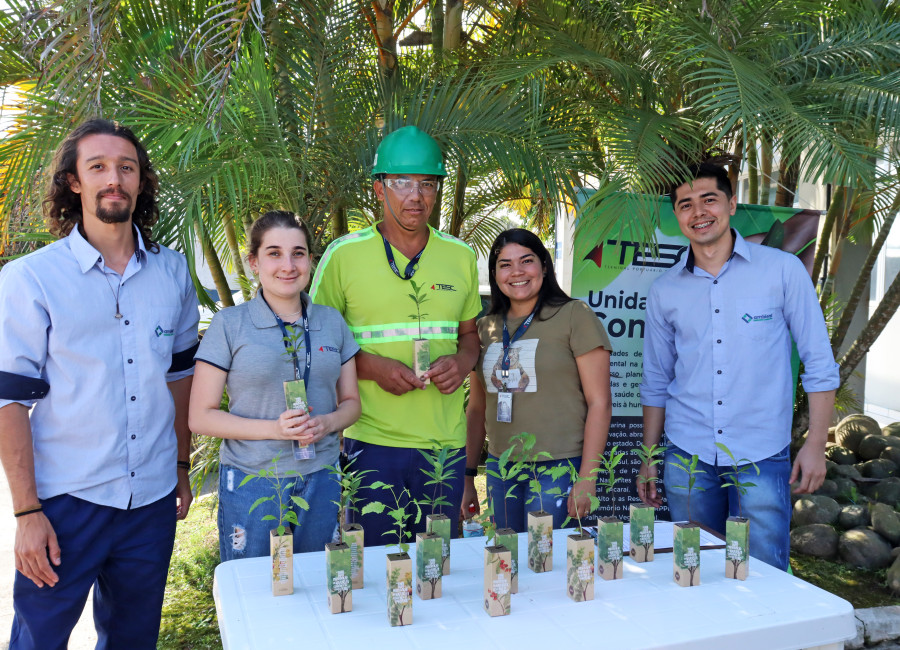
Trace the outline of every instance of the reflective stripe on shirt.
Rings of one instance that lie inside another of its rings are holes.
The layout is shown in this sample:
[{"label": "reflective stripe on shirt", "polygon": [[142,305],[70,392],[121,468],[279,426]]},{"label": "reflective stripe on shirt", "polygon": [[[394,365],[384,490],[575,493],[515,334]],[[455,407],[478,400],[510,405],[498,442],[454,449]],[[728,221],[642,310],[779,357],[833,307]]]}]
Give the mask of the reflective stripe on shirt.
[{"label": "reflective stripe on shirt", "polygon": [[406,323],[394,323],[379,325],[372,325],[364,327],[349,327],[358,343],[382,343],[413,340],[418,338],[450,340],[456,340],[458,336],[458,322],[448,321],[423,321],[420,329],[417,323],[413,325]]}]

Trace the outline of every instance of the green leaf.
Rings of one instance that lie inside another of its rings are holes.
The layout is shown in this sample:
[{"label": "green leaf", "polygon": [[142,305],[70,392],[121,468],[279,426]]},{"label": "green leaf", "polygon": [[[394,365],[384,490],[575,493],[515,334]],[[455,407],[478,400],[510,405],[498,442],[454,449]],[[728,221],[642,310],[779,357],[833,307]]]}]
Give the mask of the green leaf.
[{"label": "green leaf", "polygon": [[380,514],[384,512],[386,508],[385,504],[377,501],[373,501],[368,503],[363,507],[361,511],[361,515],[366,515],[372,513],[376,514]]},{"label": "green leaf", "polygon": [[264,496],[256,499],[249,509],[248,513],[252,513],[254,509],[263,503],[270,501],[274,501],[275,497],[273,496]]}]

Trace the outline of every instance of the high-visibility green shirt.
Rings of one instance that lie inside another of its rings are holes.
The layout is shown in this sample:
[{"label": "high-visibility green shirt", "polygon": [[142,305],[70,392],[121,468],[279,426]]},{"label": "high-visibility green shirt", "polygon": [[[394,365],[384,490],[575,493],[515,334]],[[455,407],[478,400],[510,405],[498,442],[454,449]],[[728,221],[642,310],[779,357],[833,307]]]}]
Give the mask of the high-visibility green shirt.
[{"label": "high-visibility green shirt", "polygon": [[[413,363],[413,340],[419,337],[419,322],[410,281],[401,280],[390,268],[381,235],[374,226],[342,237],[330,244],[319,264],[310,292],[313,302],[334,307],[342,314],[362,351],[398,360],[411,368]],[[380,445],[411,448],[430,448],[432,439],[443,445],[464,447],[466,435],[462,387],[450,395],[444,395],[431,383],[423,390],[412,390],[398,397],[383,390],[373,380],[359,380],[362,413],[360,419],[343,433],[346,437]],[[461,240],[431,228],[430,235],[412,280],[423,287],[427,298],[421,306],[421,338],[430,339],[431,360],[457,352],[459,322],[475,318],[480,310],[475,252]],[[410,260],[393,248],[396,265],[403,272]]]}]

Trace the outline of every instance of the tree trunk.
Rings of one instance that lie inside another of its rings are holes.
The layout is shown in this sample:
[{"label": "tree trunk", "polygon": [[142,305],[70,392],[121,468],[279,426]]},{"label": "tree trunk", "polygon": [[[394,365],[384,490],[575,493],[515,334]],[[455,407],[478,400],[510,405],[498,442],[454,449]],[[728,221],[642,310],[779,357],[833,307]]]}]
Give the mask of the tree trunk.
[{"label": "tree trunk", "polygon": [[444,18],[444,30],[443,47],[447,50],[454,50],[458,48],[461,43],[462,29],[463,0],[447,0]]},{"label": "tree trunk", "polygon": [[[775,196],[775,206],[792,207],[793,205],[799,178],[799,160],[795,160],[788,162],[783,158],[780,163],[779,170],[779,180]],[[768,187],[768,183],[764,183],[764,188]]]},{"label": "tree trunk", "polygon": [[731,185],[735,194],[737,193],[739,173],[740,173],[740,162],[743,157],[743,149],[744,141],[742,135],[735,138],[734,153],[734,158],[729,164],[728,174]]},{"label": "tree trunk", "polygon": [[855,214],[855,210],[859,203],[860,193],[857,188],[851,191],[849,187],[845,197],[846,208],[838,213],[831,234],[830,248],[831,254],[831,259],[822,284],[820,302],[824,310],[831,296],[841,264],[844,247],[847,243],[850,229],[851,215]]},{"label": "tree trunk", "polygon": [[760,165],[761,173],[760,183],[759,204],[764,205],[769,205],[772,179],[773,150],[771,135],[763,133],[760,138],[761,154],[761,161]]},{"label": "tree trunk", "polygon": [[900,303],[900,272],[894,278],[875,311],[860,334],[839,362],[840,368],[840,382],[843,384],[863,358],[896,312]]},{"label": "tree trunk", "polygon": [[748,195],[745,202],[749,204],[758,204],[759,200],[759,186],[758,157],[755,141],[748,144],[746,152],[746,158],[748,166]]},{"label": "tree trunk", "polygon": [[218,293],[220,301],[223,307],[234,306],[231,291],[219,258],[209,238],[198,220],[194,222],[195,233],[202,247],[205,260],[208,265]]},{"label": "tree trunk", "polygon": [[444,13],[443,0],[432,0],[431,9],[432,47],[434,61],[437,65],[441,64],[443,58],[444,40]]},{"label": "tree trunk", "polygon": [[461,160],[457,170],[456,184],[455,185],[449,233],[456,237],[460,236],[461,231],[464,220],[464,208],[465,192],[467,184],[467,177],[464,170],[464,165]]},{"label": "tree trunk", "polygon": [[247,274],[239,248],[233,217],[227,214],[222,216],[222,222],[234,270],[236,275],[244,280],[240,284],[243,297],[245,301],[249,301],[252,297],[248,289]]},{"label": "tree trunk", "polygon": [[879,254],[888,236],[897,214],[900,209],[900,191],[898,191],[893,202],[887,212],[877,236],[856,279],[836,328],[832,335],[832,352],[837,355],[852,321],[854,315],[871,279],[871,272],[877,260]]},{"label": "tree trunk", "polygon": [[824,262],[826,256],[830,250],[831,234],[839,214],[843,214],[849,207],[849,202],[847,196],[847,188],[841,185],[835,187],[831,202],[826,213],[825,221],[816,252],[812,272],[812,278],[815,283],[818,283]]},{"label": "tree trunk", "polygon": [[331,221],[332,241],[348,233],[348,227],[346,210],[346,206],[342,200],[335,206]]},{"label": "tree trunk", "polygon": [[391,79],[396,72],[397,64],[397,57],[396,42],[393,36],[394,0],[377,0],[372,3],[376,18],[376,30],[381,46],[379,53],[379,63],[382,76],[386,79]]}]

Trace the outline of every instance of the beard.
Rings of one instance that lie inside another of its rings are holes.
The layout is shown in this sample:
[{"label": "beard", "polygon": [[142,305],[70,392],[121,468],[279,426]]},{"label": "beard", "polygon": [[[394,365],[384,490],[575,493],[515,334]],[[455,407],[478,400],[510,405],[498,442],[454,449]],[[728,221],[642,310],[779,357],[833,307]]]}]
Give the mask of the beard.
[{"label": "beard", "polygon": [[104,206],[101,199],[104,195],[113,192],[99,192],[96,198],[97,202],[96,216],[99,220],[104,223],[110,224],[127,222],[131,217],[131,196],[121,190],[116,193],[123,194],[125,200],[123,205],[109,208]]}]

